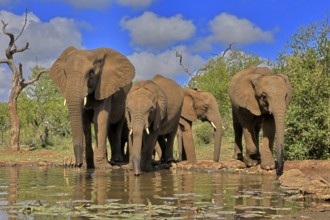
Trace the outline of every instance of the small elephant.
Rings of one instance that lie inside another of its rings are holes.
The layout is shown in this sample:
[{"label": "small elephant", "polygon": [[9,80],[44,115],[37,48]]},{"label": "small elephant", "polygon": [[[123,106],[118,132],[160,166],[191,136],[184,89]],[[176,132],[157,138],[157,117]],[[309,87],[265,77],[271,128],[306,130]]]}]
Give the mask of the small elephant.
[{"label": "small elephant", "polygon": [[[290,102],[292,94],[291,86],[287,77],[282,74],[273,74],[269,68],[263,67],[256,67],[252,66],[235,74],[230,82],[228,89],[232,107],[233,125],[235,135],[234,156],[237,159],[243,160],[247,166],[254,166],[258,164],[261,159],[261,168],[267,170],[275,169],[275,163],[273,157],[273,145],[276,132],[277,162],[277,173],[281,174],[283,170],[283,148],[284,142],[285,120],[286,111]],[[243,158],[242,143],[242,137],[243,133],[245,138],[246,148],[245,156]],[[263,132],[262,146],[259,152],[259,133],[262,128]]]},{"label": "small elephant", "polygon": [[[52,79],[59,87],[61,92],[64,96],[68,107],[72,130],[75,159],[75,165],[79,167],[83,166],[92,167],[101,167],[110,166],[107,159],[106,144],[108,129],[110,121],[117,123],[122,117],[125,107],[119,112],[115,112],[116,107],[112,108],[111,105],[115,105],[119,101],[116,100],[117,94],[128,92],[135,74],[135,68],[125,56],[115,50],[108,48],[100,48],[92,50],[80,50],[73,47],[69,47],[64,50],[51,67],[49,74]],[[93,152],[91,144],[91,121],[93,121],[95,130],[96,145]],[[83,161],[85,158],[87,163]]]},{"label": "small elephant", "polygon": [[152,157],[157,140],[160,138],[167,141],[165,143],[166,147],[162,146],[162,156],[165,161],[168,162],[173,160],[173,144],[177,130],[178,125],[183,102],[183,92],[180,86],[173,80],[159,75],[157,75],[150,80],[141,81],[132,87],[127,97],[126,103],[127,101],[126,118],[130,132],[129,139],[130,165],[132,165],[135,175],[140,175],[141,171],[148,171],[151,169]]},{"label": "small elephant", "polygon": [[192,130],[192,123],[198,119],[204,122],[205,121],[209,122],[214,128],[214,153],[213,158],[215,162],[218,162],[220,157],[221,142],[222,136],[222,121],[218,105],[216,100],[212,93],[207,92],[196,89],[187,88],[183,88],[184,96],[184,100],[180,119],[179,123],[180,125],[178,131],[178,139],[179,155],[183,157],[178,159],[192,161],[196,161],[196,157],[193,139]]}]

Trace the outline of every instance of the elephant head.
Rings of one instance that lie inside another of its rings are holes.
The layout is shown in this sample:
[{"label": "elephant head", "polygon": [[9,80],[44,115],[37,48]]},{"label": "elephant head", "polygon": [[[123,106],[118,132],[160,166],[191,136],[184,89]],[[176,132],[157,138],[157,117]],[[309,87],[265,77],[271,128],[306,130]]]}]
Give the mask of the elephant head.
[{"label": "elephant head", "polygon": [[103,100],[109,98],[118,90],[131,82],[134,77],[135,73],[134,67],[126,57],[120,53],[112,49],[106,48],[100,48],[92,50],[79,50],[73,47],[69,47],[64,50],[53,64],[50,70],[49,74],[52,79],[59,87],[61,92],[64,96],[69,110],[71,124],[72,128],[73,142],[76,161],[76,165],[80,166],[83,162],[82,159],[84,142],[83,135],[83,120],[82,116],[84,105],[84,101],[87,96],[94,100]]},{"label": "elephant head", "polygon": [[214,161],[219,161],[221,144],[222,134],[222,122],[221,117],[216,99],[211,93],[199,90],[198,89],[184,88],[184,100],[181,115],[181,117],[188,121],[192,122],[198,119],[202,121],[207,121],[213,126],[214,130]]},{"label": "elephant head", "polygon": [[[126,113],[127,124],[130,131],[129,137],[133,139],[132,144],[130,147],[130,161],[131,161],[136,175],[140,174],[141,154],[142,146],[143,144],[143,148],[151,148],[150,146],[146,147],[145,145],[151,143],[144,143],[145,136],[152,137],[156,137],[155,131],[159,128],[161,123],[165,118],[167,114],[167,99],[166,95],[160,87],[156,83],[151,80],[146,80],[144,81],[140,81],[138,84],[134,85],[128,94],[127,98]],[[143,149],[144,151],[148,151],[150,149]],[[141,163],[144,163],[143,159]],[[144,154],[141,155],[144,157]]]},{"label": "elephant head", "polygon": [[[233,77],[232,84],[229,88],[229,93],[231,97],[233,105],[246,109],[251,113],[256,116],[271,114],[273,115],[275,123],[277,156],[278,166],[278,173],[283,169],[283,147],[284,141],[285,119],[286,111],[291,100],[292,92],[291,86],[286,76],[282,74],[273,74],[268,68],[264,67],[257,68],[252,66]],[[234,80],[235,77],[240,77],[238,78]]]}]

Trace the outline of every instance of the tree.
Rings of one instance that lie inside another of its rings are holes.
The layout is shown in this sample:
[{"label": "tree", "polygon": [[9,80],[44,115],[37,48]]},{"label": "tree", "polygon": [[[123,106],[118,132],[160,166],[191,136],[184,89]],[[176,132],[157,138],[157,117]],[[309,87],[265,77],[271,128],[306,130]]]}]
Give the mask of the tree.
[{"label": "tree", "polygon": [[17,37],[11,32],[7,31],[8,23],[5,23],[2,19],[2,32],[9,37],[9,42],[8,46],[5,50],[5,54],[6,58],[4,59],[0,59],[0,64],[6,64],[10,69],[12,73],[12,81],[11,90],[8,103],[8,108],[9,116],[11,127],[11,132],[10,145],[13,150],[17,151],[21,148],[19,146],[20,128],[20,123],[18,115],[17,106],[17,101],[18,97],[23,89],[27,86],[33,83],[38,80],[41,74],[48,71],[44,69],[39,71],[36,78],[26,81],[23,76],[23,70],[21,62],[17,66],[14,62],[14,54],[23,52],[29,48],[29,43],[27,42],[23,47],[19,48],[17,47],[16,43],[19,38],[22,34],[24,30],[27,23],[27,12],[25,16],[25,21],[23,26],[20,32]]},{"label": "tree", "polygon": [[[48,74],[43,74],[36,83],[30,86],[23,91],[19,98],[18,109],[20,119],[23,126],[22,135],[26,144],[31,145],[36,145],[44,147],[51,144],[49,138],[56,136],[62,138],[71,135],[71,129],[69,121],[67,108],[63,105],[64,101],[64,98],[61,94],[58,87],[50,78]],[[33,73],[32,78],[36,77],[38,73],[38,66],[31,70]]]},{"label": "tree", "polygon": [[289,159],[328,159],[330,154],[330,136],[329,124],[330,90],[330,47],[329,38],[330,28],[328,22],[328,17],[324,21],[301,27],[294,35],[278,58],[277,70],[287,74],[292,85],[293,91],[292,100],[287,115],[286,152],[285,156]]}]

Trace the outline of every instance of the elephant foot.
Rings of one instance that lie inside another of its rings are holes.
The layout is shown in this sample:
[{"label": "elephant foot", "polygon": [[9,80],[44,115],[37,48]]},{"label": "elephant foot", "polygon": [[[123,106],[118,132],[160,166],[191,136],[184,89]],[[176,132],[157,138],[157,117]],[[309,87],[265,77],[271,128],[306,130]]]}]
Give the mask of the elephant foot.
[{"label": "elephant foot", "polygon": [[243,159],[243,162],[249,167],[257,166],[259,162],[257,161],[259,160],[255,160],[253,159],[249,156],[245,156]]},{"label": "elephant foot", "polygon": [[276,168],[275,163],[276,162],[273,161],[269,162],[261,162],[261,165],[260,165],[262,169],[267,170],[272,170]]},{"label": "elephant foot", "polygon": [[122,155],[119,155],[111,157],[111,160],[109,161],[114,162],[123,162],[124,160]]},{"label": "elephant foot", "polygon": [[236,153],[238,154],[234,154],[233,159],[243,161],[243,157],[242,153]]},{"label": "elephant foot", "polygon": [[100,159],[102,158],[99,159],[95,158],[94,163],[94,168],[99,169],[107,169],[112,167],[110,163],[104,158]]}]

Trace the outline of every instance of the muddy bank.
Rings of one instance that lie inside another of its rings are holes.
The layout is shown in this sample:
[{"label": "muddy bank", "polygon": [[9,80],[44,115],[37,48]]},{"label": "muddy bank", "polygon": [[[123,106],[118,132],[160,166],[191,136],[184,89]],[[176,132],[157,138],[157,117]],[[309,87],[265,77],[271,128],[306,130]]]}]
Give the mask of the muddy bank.
[{"label": "muddy bank", "polygon": [[[284,192],[299,199],[310,199],[330,201],[330,161],[318,160],[305,160],[303,161],[286,161],[284,165],[284,170],[283,175],[279,177],[279,183]],[[187,162],[181,162],[173,165],[174,168],[185,169],[193,169],[210,171],[225,170],[234,172],[257,173],[273,175],[277,175],[275,170],[269,171],[262,170],[259,166],[247,168],[243,162],[235,160],[227,160],[215,163],[211,161],[198,161],[193,163]]]}]

